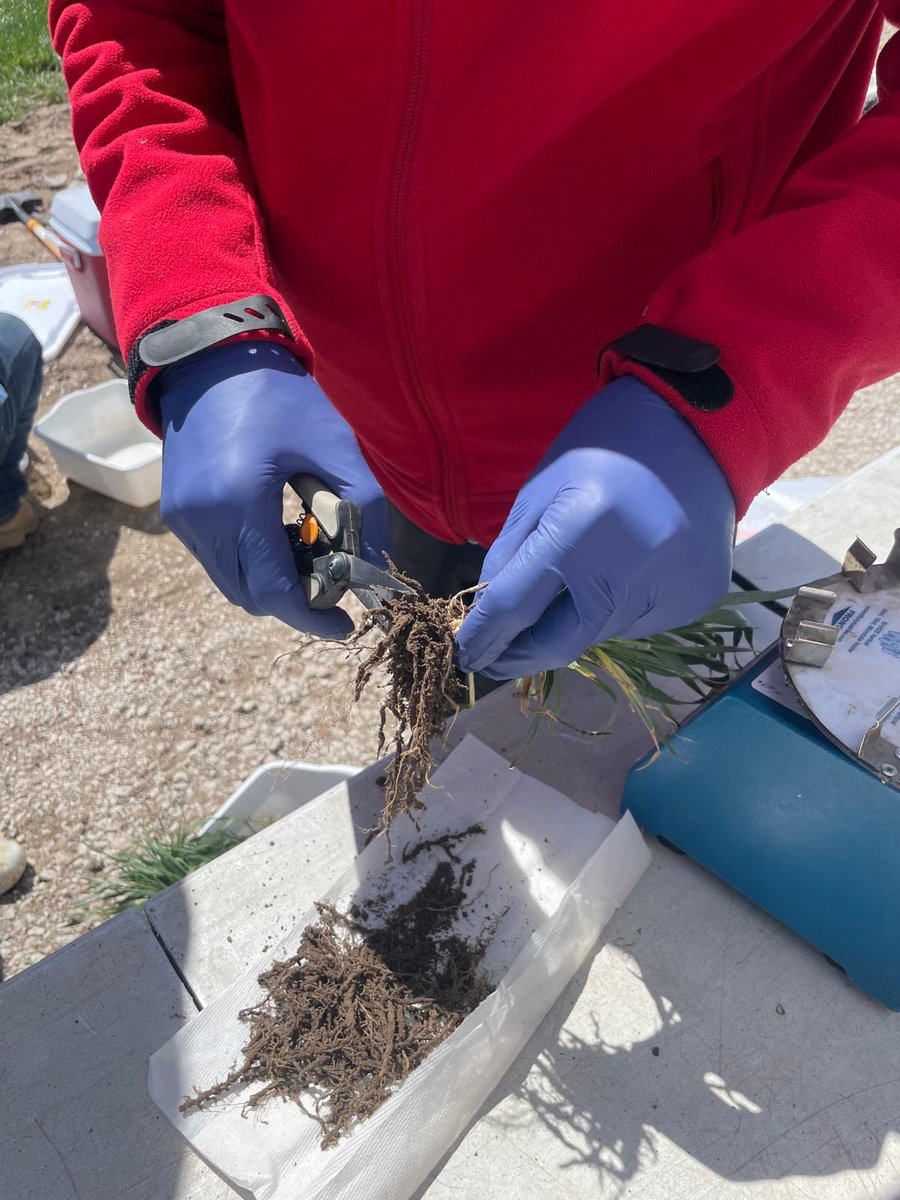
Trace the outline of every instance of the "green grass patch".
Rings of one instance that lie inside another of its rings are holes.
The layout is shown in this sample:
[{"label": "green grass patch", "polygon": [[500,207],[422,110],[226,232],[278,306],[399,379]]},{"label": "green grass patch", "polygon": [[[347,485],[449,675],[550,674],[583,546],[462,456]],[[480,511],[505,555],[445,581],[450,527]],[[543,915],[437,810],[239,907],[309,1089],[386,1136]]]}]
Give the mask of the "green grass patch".
[{"label": "green grass patch", "polygon": [[65,98],[65,87],[58,60],[50,41],[47,19],[47,0],[0,0],[0,124],[20,117],[38,104]]},{"label": "green grass patch", "polygon": [[99,852],[111,863],[108,873],[90,883],[90,895],[98,915],[109,916],[133,907],[141,908],[147,899],[182,879],[194,870],[234,847],[241,839],[228,831],[215,831],[199,836],[181,826],[173,834],[160,836],[145,832],[139,834],[133,848],[117,852]]}]

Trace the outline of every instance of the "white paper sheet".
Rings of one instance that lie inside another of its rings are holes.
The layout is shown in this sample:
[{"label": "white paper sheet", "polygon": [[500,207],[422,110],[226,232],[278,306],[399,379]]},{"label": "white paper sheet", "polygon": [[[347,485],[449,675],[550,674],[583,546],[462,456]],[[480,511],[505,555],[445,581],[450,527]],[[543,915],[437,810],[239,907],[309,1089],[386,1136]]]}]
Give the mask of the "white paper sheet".
[{"label": "white paper sheet", "polygon": [[[402,1200],[410,1195],[459,1136],[511,1064],[648,865],[651,856],[629,813],[617,823],[582,808],[551,788],[509,767],[505,760],[469,734],[435,773],[418,833],[406,819],[394,823],[394,848],[483,823],[486,832],[463,843],[464,857],[478,856],[470,894],[482,900],[467,909],[469,925],[456,926],[460,932],[478,934],[486,913],[505,912],[484,963],[501,980],[493,993],[413,1072],[378,1111],[328,1151],[320,1150],[321,1129],[294,1105],[279,1101],[245,1118],[240,1109],[250,1090],[236,1090],[228,1101],[207,1111],[182,1114],[177,1109],[188,1093],[216,1082],[240,1059],[248,1028],[236,1015],[261,999],[258,975],[274,961],[294,954],[303,928],[318,918],[313,910],[252,969],[195,1018],[150,1059],[150,1093],[157,1104],[201,1156],[238,1186],[248,1189],[257,1200]],[[385,868],[385,841],[376,838],[323,898],[344,910],[353,898],[367,893],[386,869],[399,902],[423,884],[437,860],[424,854],[405,865]]]}]

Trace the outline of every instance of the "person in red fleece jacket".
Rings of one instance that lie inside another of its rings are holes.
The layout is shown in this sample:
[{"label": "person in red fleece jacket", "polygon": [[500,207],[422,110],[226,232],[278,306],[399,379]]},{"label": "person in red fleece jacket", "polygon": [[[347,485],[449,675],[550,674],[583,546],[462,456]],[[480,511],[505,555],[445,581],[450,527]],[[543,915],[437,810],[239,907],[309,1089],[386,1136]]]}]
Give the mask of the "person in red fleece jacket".
[{"label": "person in red fleece jacket", "polygon": [[363,505],[368,554],[376,562],[387,543],[437,590],[480,566],[484,588],[457,636],[461,666],[501,678],[562,665],[602,637],[647,634],[696,617],[727,588],[734,521],[756,493],[823,437],[855,389],[900,369],[900,43],[892,40],[879,57],[880,103],[860,120],[885,16],[900,16],[900,4],[860,0],[649,0],[644,4],[383,0],[304,5],[292,0],[50,0],[50,24],[70,89],[74,134],[101,219],[118,329],[140,418],[164,437],[162,513],[230,600],[318,634],[341,634],[348,617],[308,611],[280,522],[281,486],[297,470],[311,471]]}]

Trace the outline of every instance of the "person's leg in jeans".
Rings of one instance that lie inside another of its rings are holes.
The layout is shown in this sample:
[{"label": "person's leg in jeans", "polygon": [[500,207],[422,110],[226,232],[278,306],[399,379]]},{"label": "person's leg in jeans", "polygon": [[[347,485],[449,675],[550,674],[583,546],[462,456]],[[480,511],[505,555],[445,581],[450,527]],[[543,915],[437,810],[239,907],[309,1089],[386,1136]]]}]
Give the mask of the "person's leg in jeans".
[{"label": "person's leg in jeans", "polygon": [[16,523],[31,533],[35,523],[34,515],[29,509],[24,517],[21,511],[27,483],[18,465],[24,454],[39,399],[42,381],[42,360],[40,343],[26,324],[14,316],[0,313],[0,529]]}]

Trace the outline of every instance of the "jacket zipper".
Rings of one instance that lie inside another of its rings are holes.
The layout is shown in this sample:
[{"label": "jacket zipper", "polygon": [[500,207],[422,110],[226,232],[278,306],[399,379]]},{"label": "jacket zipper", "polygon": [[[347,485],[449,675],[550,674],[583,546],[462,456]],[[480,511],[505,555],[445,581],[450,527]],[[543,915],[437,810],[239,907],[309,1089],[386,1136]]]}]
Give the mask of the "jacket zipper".
[{"label": "jacket zipper", "polygon": [[724,175],[724,166],[722,157],[720,154],[709,163],[710,197],[710,237],[713,241],[718,231],[721,218],[723,199]]},{"label": "jacket zipper", "polygon": [[441,489],[447,523],[455,530],[459,528],[445,434],[438,420],[428,403],[418,357],[409,285],[408,256],[406,248],[405,221],[414,145],[419,128],[424,99],[427,61],[427,9],[429,0],[421,0],[415,6],[412,32],[413,44],[411,74],[404,119],[391,187],[391,212],[388,226],[392,243],[389,248],[395,316],[408,392],[414,399],[431,433],[439,466]]}]

